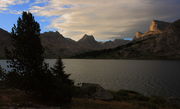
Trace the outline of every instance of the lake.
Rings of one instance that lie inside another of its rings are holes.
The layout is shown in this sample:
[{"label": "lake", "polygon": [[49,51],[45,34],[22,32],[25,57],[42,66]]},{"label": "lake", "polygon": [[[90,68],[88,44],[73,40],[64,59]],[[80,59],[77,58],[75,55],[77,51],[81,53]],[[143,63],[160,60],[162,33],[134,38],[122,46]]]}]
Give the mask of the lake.
[{"label": "lake", "polygon": [[[71,74],[70,78],[74,80],[77,83],[83,83],[81,82],[90,83],[95,83],[99,84],[105,88],[111,90],[115,90],[124,89],[136,91],[142,93],[146,95],[169,96],[171,96],[180,97],[180,61],[172,61],[152,60],[94,60],[86,59],[88,60],[80,59],[64,59],[63,61],[65,65],[65,70],[66,72]],[[46,62],[48,62],[52,67],[56,61],[56,59],[47,59]],[[4,69],[5,67],[6,69],[6,61],[1,59],[0,63]]]}]

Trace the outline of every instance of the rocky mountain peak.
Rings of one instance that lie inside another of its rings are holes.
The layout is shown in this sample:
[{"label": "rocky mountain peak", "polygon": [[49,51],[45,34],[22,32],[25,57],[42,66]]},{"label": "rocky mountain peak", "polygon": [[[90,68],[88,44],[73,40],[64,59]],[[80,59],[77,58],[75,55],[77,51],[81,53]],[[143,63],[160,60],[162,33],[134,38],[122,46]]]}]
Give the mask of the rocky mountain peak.
[{"label": "rocky mountain peak", "polygon": [[97,42],[94,37],[93,35],[89,35],[85,34],[78,42],[87,42],[85,43],[90,42]]},{"label": "rocky mountain peak", "polygon": [[170,23],[162,21],[155,20],[154,19],[151,23],[149,30],[150,31],[157,32],[161,32],[165,30],[170,24]]},{"label": "rocky mountain peak", "polygon": [[45,38],[49,38],[54,39],[55,38],[56,39],[60,38],[64,38],[62,34],[60,34],[57,30],[56,32],[50,31],[48,32],[43,33],[40,35],[44,38],[45,36]]}]

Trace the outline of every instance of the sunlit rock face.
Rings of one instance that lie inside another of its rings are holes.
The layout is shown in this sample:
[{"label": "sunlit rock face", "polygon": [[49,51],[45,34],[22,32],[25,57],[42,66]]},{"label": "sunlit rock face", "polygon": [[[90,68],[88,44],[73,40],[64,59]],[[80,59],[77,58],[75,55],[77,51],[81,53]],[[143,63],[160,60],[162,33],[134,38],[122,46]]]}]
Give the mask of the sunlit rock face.
[{"label": "sunlit rock face", "polygon": [[154,37],[155,36],[159,36],[159,34],[160,34],[166,30],[170,25],[171,23],[166,22],[162,21],[154,20],[151,22],[151,24],[148,31],[144,33],[138,32],[136,32],[136,34],[134,38],[134,40],[140,40],[148,38],[152,36]]},{"label": "sunlit rock face", "polygon": [[143,33],[139,32],[136,32],[135,40],[136,39],[138,39],[143,37]]},{"label": "sunlit rock face", "polygon": [[149,31],[157,32],[161,32],[165,30],[170,24],[170,23],[162,21],[154,20],[153,20],[150,26]]}]

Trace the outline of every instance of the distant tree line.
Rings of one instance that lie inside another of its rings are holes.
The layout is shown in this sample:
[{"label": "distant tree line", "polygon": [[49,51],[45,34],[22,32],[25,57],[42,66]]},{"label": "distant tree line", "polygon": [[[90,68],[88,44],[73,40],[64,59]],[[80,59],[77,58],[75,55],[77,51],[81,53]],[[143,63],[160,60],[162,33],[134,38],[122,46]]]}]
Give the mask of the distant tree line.
[{"label": "distant tree line", "polygon": [[12,71],[5,72],[0,66],[0,81],[5,83],[8,87],[13,88],[19,89],[24,91],[28,94],[31,94],[40,99],[50,101],[54,101],[59,103],[60,104],[68,103],[71,101],[73,92],[74,82],[68,78],[70,75],[65,73],[64,68],[63,62],[62,62],[61,58],[59,58],[53,68],[49,68],[49,65],[43,60],[45,60],[44,55],[44,49],[41,43],[40,36],[40,31],[41,31],[39,23],[35,21],[34,17],[33,16],[30,12],[23,12],[21,17],[18,19],[17,24],[12,28],[11,37],[13,45],[12,49],[6,49],[5,52],[6,50],[7,59],[11,59],[8,62],[8,68],[12,69],[10,70]]}]

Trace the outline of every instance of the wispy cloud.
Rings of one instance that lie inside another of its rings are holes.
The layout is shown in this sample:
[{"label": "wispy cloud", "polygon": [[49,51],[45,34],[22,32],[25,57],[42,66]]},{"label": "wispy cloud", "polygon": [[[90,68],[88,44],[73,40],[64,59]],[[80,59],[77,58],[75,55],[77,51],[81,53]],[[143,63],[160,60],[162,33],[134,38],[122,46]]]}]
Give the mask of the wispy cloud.
[{"label": "wispy cloud", "polygon": [[[15,5],[27,3],[31,0],[0,0],[0,12],[2,12],[8,10],[8,7],[12,5]],[[17,12],[15,11],[14,11],[15,13]],[[11,12],[13,11],[8,11]]]}]

